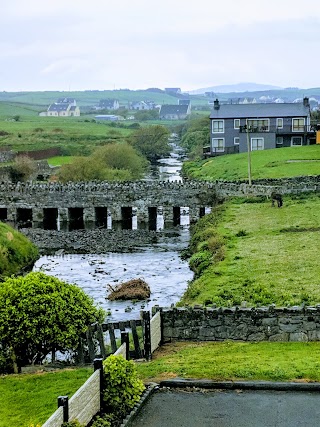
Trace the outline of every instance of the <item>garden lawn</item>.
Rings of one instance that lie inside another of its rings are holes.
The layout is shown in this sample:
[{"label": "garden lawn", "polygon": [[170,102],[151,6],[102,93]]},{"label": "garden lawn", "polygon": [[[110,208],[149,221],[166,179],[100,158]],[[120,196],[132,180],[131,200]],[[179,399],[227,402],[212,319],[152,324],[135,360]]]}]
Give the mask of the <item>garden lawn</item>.
[{"label": "garden lawn", "polygon": [[161,347],[154,353],[152,361],[137,364],[138,375],[145,381],[153,381],[157,382],[165,379],[180,378],[209,379],[218,381],[231,380],[300,381],[320,381],[320,342],[306,343],[279,343],[271,342],[249,343],[230,342],[185,343],[179,342],[165,345]]},{"label": "garden lawn", "polygon": [[[255,199],[231,199],[219,208],[220,216],[214,227],[223,238],[224,242],[224,259],[214,262],[213,260],[208,268],[204,269],[196,280],[190,284],[180,304],[199,304],[223,306],[229,306],[240,305],[244,300],[250,306],[275,304],[279,306],[298,305],[303,304],[312,305],[320,303],[320,265],[319,261],[320,245],[320,199],[317,195],[293,198],[285,197],[283,208],[271,207],[271,201],[265,201],[258,203],[250,203]],[[206,242],[202,242],[199,247]]]},{"label": "garden lawn", "polygon": [[83,368],[81,369],[68,369],[49,373],[42,372],[35,374],[27,374],[0,376],[0,393],[1,397],[0,414],[0,427],[27,427],[32,423],[36,424],[38,423],[43,424],[52,414],[57,408],[57,397],[61,395],[68,395],[69,399],[84,383],[93,372],[93,368]]}]

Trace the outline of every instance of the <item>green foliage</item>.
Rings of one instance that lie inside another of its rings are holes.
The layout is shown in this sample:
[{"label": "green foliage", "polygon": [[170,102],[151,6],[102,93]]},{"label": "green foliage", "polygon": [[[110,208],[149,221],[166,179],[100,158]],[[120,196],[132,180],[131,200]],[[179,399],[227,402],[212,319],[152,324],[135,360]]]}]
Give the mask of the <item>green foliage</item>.
[{"label": "green foliage", "polygon": [[85,427],[85,425],[80,423],[78,420],[71,420],[73,421],[65,422],[63,423],[61,427]]},{"label": "green foliage", "polygon": [[64,351],[69,350],[75,350],[78,346],[80,337],[91,323],[102,320],[102,310],[95,307],[92,300],[78,286],[65,283],[54,277],[39,273],[30,273],[23,277],[9,278],[0,285],[0,329],[1,345],[3,349],[9,351],[15,372],[17,371],[18,367],[26,363],[40,362],[46,357],[48,353],[54,350]]},{"label": "green foliage", "polygon": [[7,276],[14,274],[16,274],[25,268],[32,265],[35,262],[39,255],[38,249],[21,233],[4,223],[0,222],[0,280],[3,280]]},{"label": "green foliage", "polygon": [[129,142],[150,161],[153,162],[158,159],[169,154],[170,152],[170,146],[168,140],[169,136],[169,132],[167,128],[161,125],[152,125],[141,128],[134,132],[130,138],[129,137]]},{"label": "green foliage", "polygon": [[59,172],[59,178],[62,182],[75,181],[90,181],[94,180],[121,181],[126,181],[140,179],[142,177],[147,165],[146,161],[129,145],[125,143],[111,143],[98,148],[94,152],[90,157],[79,157],[74,159],[72,163],[63,165]]},{"label": "green foliage", "polygon": [[105,415],[103,417],[97,416],[95,417],[93,422],[91,426],[92,427],[111,427],[111,422],[109,421],[110,417],[111,416]]},{"label": "green foliage", "polygon": [[142,382],[137,376],[136,367],[133,361],[127,361],[121,356],[110,355],[103,363],[104,371],[104,385],[105,383],[103,394],[104,408],[107,413],[115,414],[120,418],[124,417],[134,406],[139,400],[141,395],[145,388]]},{"label": "green foliage", "polygon": [[204,251],[201,251],[196,253],[192,255],[189,261],[190,269],[195,273],[195,277],[199,277],[203,270],[204,270],[210,266],[212,262],[212,253],[208,250]]},{"label": "green foliage", "polygon": [[10,176],[12,181],[15,182],[22,182],[26,181],[30,179],[36,171],[36,165],[35,163],[30,157],[26,156],[17,156],[14,161],[14,163],[10,168]]}]

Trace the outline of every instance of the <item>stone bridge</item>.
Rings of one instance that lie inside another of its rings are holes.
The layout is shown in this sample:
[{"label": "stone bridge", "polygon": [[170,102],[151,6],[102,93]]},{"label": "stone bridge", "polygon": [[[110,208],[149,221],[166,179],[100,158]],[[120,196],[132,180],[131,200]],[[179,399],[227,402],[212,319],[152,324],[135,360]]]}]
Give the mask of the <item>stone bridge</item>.
[{"label": "stone bridge", "polygon": [[320,180],[318,176],[277,180],[256,181],[250,186],[244,182],[235,182],[231,183],[220,181],[211,182],[197,181],[173,182],[151,181],[153,182],[142,181],[125,183],[95,182],[86,182],[62,184],[58,183],[22,183],[14,184],[6,182],[0,184],[0,219],[14,223],[32,226],[42,226],[48,229],[60,229],[63,224],[71,225],[70,229],[84,228],[86,224],[93,224],[98,227],[112,229],[114,223],[122,222],[122,228],[127,229],[148,227],[154,230],[164,227],[166,223],[172,225],[179,225],[182,217],[187,216],[190,223],[197,221],[205,212],[220,200],[232,196],[269,196],[273,190],[285,194],[305,192],[320,192]]}]

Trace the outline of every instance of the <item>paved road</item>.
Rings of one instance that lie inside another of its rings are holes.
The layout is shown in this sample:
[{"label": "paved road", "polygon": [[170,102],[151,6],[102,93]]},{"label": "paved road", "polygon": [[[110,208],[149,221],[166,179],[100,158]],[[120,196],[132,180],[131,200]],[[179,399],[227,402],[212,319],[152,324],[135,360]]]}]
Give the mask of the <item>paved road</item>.
[{"label": "paved road", "polygon": [[190,392],[178,390],[161,389],[154,393],[144,406],[136,419],[131,423],[130,427],[261,427],[315,427],[320,426],[320,393],[314,392],[251,391],[198,391]]}]

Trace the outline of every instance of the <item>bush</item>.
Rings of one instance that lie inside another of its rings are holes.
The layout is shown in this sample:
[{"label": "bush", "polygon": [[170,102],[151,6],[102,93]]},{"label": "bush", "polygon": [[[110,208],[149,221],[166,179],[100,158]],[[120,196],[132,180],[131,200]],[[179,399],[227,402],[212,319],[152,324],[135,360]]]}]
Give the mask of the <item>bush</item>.
[{"label": "bush", "polygon": [[122,356],[111,355],[103,362],[104,370],[104,384],[103,399],[105,412],[114,414],[119,418],[123,418],[134,406],[139,400],[141,395],[145,388],[143,382],[138,378],[136,368],[133,362],[125,360]]},{"label": "bush", "polygon": [[207,268],[211,265],[212,261],[212,254],[211,252],[207,250],[207,251],[198,252],[193,255],[190,259],[189,263],[190,269],[194,272],[197,277]]},{"label": "bush", "polygon": [[111,427],[111,422],[107,419],[110,417],[106,416],[102,417],[98,416],[96,418],[95,416],[93,423],[92,422],[91,427]]}]

